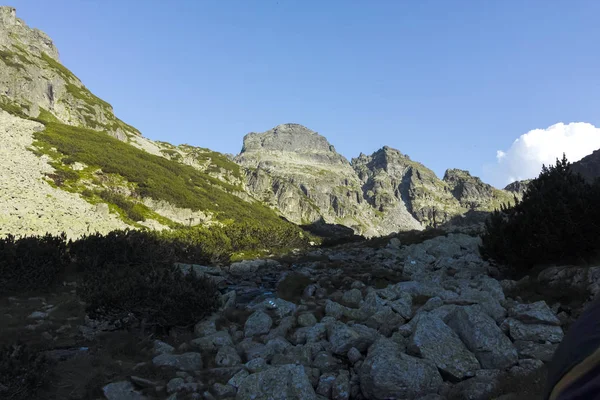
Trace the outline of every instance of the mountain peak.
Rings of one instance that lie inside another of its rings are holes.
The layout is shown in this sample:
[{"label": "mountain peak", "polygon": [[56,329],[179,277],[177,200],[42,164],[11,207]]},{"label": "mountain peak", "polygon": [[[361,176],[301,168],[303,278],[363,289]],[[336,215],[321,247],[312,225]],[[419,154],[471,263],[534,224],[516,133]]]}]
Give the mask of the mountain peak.
[{"label": "mountain peak", "polygon": [[347,163],[347,160],[336,152],[334,146],[329,143],[325,137],[314,131],[302,125],[294,123],[285,123],[277,126],[265,132],[261,133],[252,132],[245,136],[243,142],[243,147],[239,156],[247,156],[250,154],[255,154],[259,155],[265,152],[291,152],[313,156],[318,155],[321,161],[323,157],[337,162],[342,161]]},{"label": "mountain peak", "polygon": [[13,7],[9,6],[0,6],[0,26],[12,26],[17,24],[16,11],[17,10]]}]

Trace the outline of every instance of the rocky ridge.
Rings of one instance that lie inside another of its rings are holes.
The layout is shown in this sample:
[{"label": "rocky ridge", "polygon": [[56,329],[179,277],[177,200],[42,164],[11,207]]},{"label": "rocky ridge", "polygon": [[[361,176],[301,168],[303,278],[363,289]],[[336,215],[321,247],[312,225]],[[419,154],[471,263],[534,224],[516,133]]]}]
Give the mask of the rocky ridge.
[{"label": "rocky ridge", "polygon": [[[525,283],[498,279],[497,269],[479,256],[480,238],[463,234],[449,234],[405,247],[396,237],[380,248],[356,244],[316,250],[293,259],[243,261],[224,266],[179,265],[185,271],[191,270],[215,280],[222,292],[222,306],[219,312],[195,325],[193,337],[180,342],[174,334],[154,340],[154,356],[134,366],[127,378],[103,385],[104,397],[110,400],[130,398],[149,399],[336,399],[496,399],[533,398],[542,389],[534,385],[563,337],[563,328],[575,315],[567,305],[542,301],[527,302],[514,295],[516,288]],[[566,280],[564,269],[556,268],[543,271],[539,277],[551,287],[555,281],[576,285],[585,282],[597,289],[597,276],[584,277],[574,270]],[[107,321],[88,320],[79,329],[88,340],[116,328]],[[37,331],[45,330],[45,321],[52,318],[52,306],[47,306],[35,315]],[[158,379],[143,374],[150,366],[164,370]]]}]

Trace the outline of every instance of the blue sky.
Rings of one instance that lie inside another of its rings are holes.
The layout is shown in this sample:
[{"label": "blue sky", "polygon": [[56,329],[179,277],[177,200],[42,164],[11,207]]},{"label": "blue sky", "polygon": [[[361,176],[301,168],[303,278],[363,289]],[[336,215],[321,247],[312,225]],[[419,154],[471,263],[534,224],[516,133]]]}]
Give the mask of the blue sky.
[{"label": "blue sky", "polygon": [[[509,155],[511,176],[527,178],[542,160],[552,159],[558,150],[554,136],[538,135],[537,147],[512,144],[521,135],[559,123],[588,122],[586,134],[577,134],[577,125],[567,125],[560,135],[581,153],[593,150],[589,140],[600,137],[600,101],[599,2],[595,0],[560,1],[467,0],[180,0],[169,2],[146,0],[13,0],[8,3],[16,7],[18,17],[49,34],[58,46],[62,61],[96,94],[111,103],[120,118],[138,128],[149,138],[206,147],[222,152],[237,153],[241,149],[243,135],[252,131],[261,132],[285,122],[298,122],[326,136],[339,152],[350,159],[361,152],[369,154],[386,144],[398,149],[442,175],[446,168],[464,168],[499,187],[506,183],[509,172],[497,160],[498,149]],[[533,159],[534,166],[521,164],[527,159]]]}]

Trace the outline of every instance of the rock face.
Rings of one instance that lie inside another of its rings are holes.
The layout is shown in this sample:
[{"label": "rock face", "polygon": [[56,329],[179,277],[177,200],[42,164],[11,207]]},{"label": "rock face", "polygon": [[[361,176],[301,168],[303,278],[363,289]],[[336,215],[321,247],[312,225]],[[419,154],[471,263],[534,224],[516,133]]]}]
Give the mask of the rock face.
[{"label": "rock face", "polygon": [[344,225],[365,236],[381,235],[403,230],[420,229],[426,226],[438,226],[470,210],[491,211],[502,203],[511,203],[514,197],[507,192],[495,189],[465,171],[447,170],[444,180],[440,180],[433,171],[396,150],[386,146],[369,156],[362,154],[350,163],[335,151],[334,147],[320,134],[298,124],[283,124],[263,133],[251,133],[245,136],[242,151],[234,160],[247,169],[247,187],[255,197],[269,203],[291,221],[304,224],[311,224],[323,220],[327,223]]},{"label": "rock face", "polygon": [[42,111],[49,112],[58,120],[69,125],[84,126],[88,128],[107,131],[117,138],[124,139],[129,135],[140,135],[139,131],[116,118],[111,105],[95,96],[66,68],[60,64],[58,51],[49,37],[39,30],[30,28],[22,20],[17,18],[15,9],[11,7],[0,7],[0,94],[0,104],[8,104],[20,108],[23,113],[31,117],[38,117]]},{"label": "rock face", "polygon": [[359,233],[369,235],[386,234],[394,231],[410,229],[421,229],[421,224],[416,221],[405,208],[400,207],[384,224],[385,218],[378,215],[364,198],[361,183],[349,162],[342,156],[336,152],[334,147],[320,134],[298,124],[283,124],[263,133],[251,133],[245,136],[242,151],[234,160],[247,169],[247,187],[255,197],[267,202],[278,210],[291,221],[302,224],[310,224],[323,218],[326,223],[349,226]]},{"label": "rock face", "polygon": [[573,163],[571,167],[573,171],[580,174],[589,182],[593,182],[596,178],[600,177],[600,150],[596,150],[591,154],[578,161]]}]

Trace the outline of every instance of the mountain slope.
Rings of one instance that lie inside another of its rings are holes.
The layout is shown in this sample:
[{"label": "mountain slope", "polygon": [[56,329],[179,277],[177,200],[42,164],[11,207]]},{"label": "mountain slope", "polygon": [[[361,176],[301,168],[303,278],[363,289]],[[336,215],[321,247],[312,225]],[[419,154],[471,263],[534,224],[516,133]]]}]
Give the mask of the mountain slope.
[{"label": "mountain slope", "polygon": [[591,154],[572,164],[572,170],[577,173],[580,173],[589,183],[600,177],[600,150],[596,150]]},{"label": "mountain slope", "polygon": [[221,154],[191,146],[154,142],[141,136],[137,130],[122,122],[113,114],[111,106],[88,91],[73,73],[60,64],[57,51],[49,38],[40,31],[28,27],[16,17],[14,8],[0,6],[0,94],[0,129],[2,144],[0,210],[4,210],[0,234],[27,234],[65,231],[71,236],[126,227],[146,227],[160,229],[179,226],[221,224],[251,221],[274,227],[289,224],[279,218],[278,214],[254,199],[245,192],[242,172],[239,166]]}]

